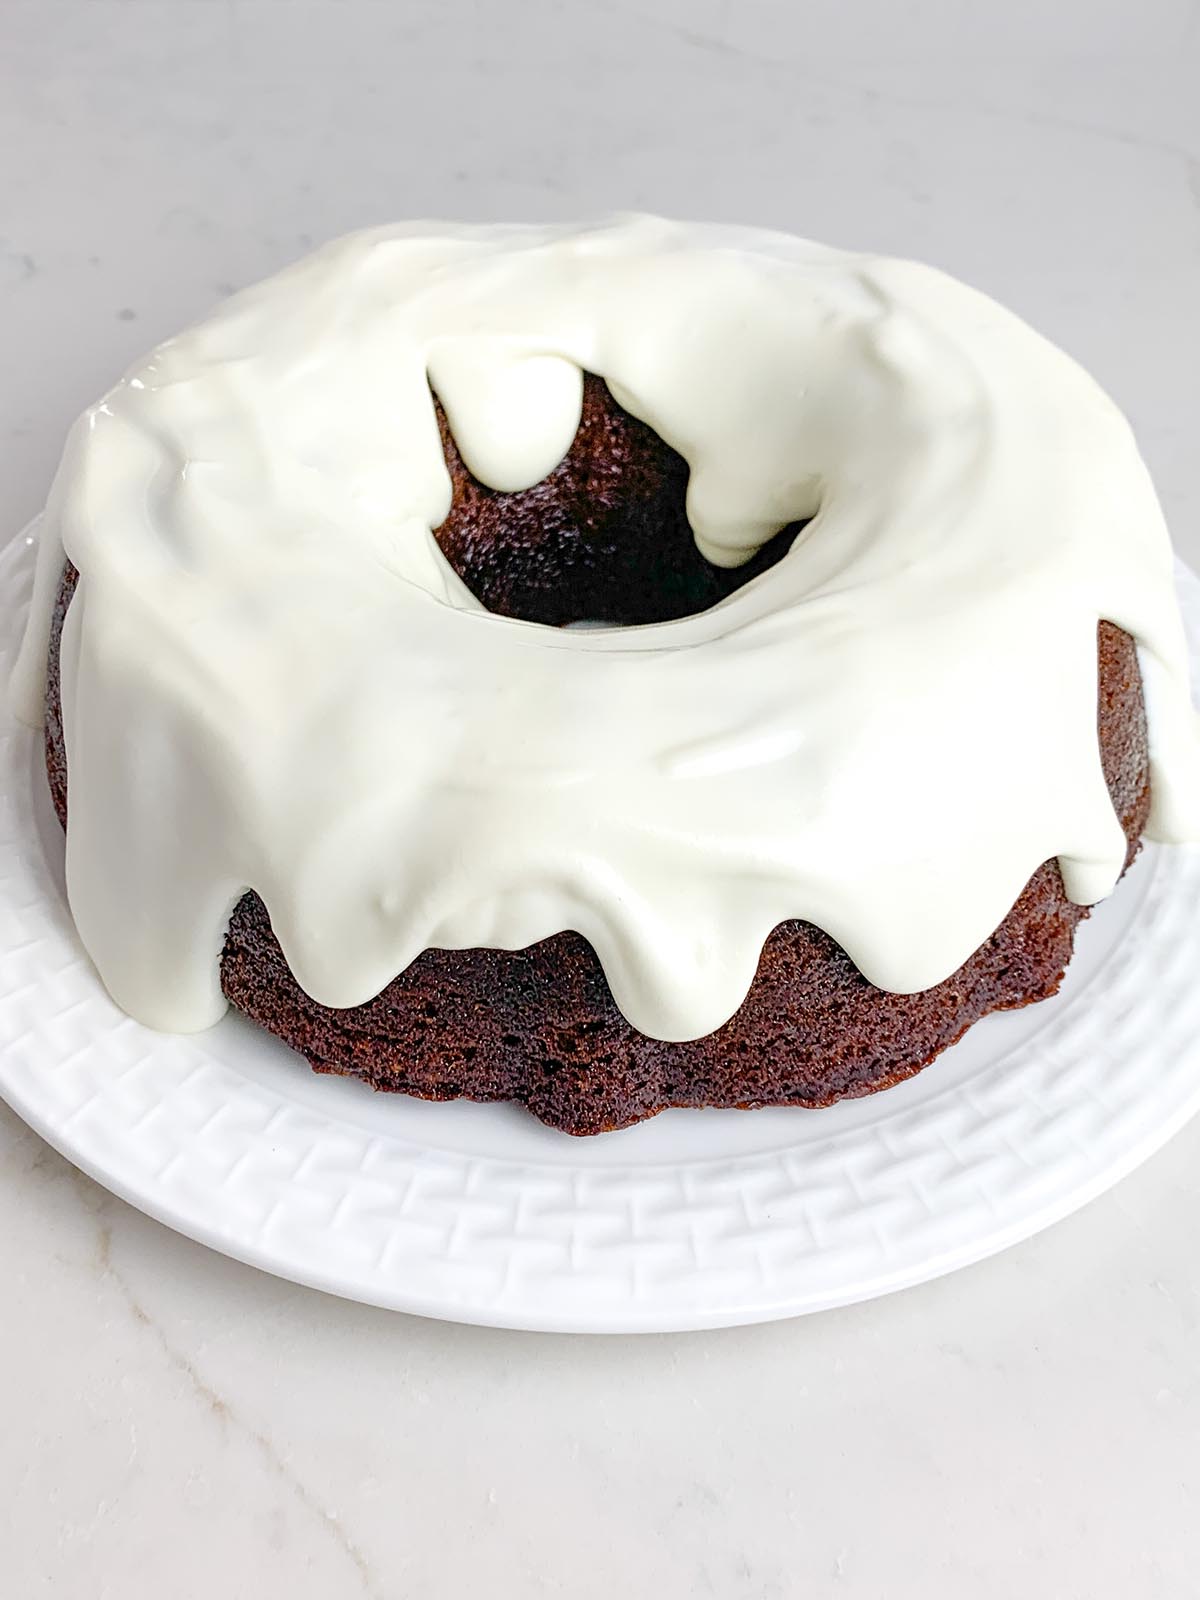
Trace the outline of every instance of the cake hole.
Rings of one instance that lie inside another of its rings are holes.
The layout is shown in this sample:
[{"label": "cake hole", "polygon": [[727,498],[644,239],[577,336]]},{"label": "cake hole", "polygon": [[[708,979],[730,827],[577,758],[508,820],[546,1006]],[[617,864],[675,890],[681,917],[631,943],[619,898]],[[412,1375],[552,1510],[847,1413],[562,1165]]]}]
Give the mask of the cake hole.
[{"label": "cake hole", "polygon": [[619,407],[601,378],[586,374],[581,423],[567,457],[543,480],[526,491],[504,494],[481,485],[465,468],[440,405],[436,412],[453,491],[452,509],[434,535],[449,564],[484,608],[503,616],[560,627],[580,623],[635,625],[673,620],[707,610],[783,558],[803,523],[789,524],[742,567],[730,570],[714,566],[699,552],[685,514],[688,464],[650,428]]}]

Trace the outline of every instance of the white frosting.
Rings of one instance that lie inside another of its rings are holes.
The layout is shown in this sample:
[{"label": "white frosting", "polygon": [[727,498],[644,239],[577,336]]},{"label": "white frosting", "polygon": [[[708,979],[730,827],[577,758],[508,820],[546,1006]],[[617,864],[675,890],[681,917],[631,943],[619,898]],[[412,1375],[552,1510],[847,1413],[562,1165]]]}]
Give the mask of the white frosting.
[{"label": "white frosting", "polygon": [[[137,365],[72,431],[44,521],[38,587],[16,690],[31,717],[40,707],[50,611],[64,550],[83,575],[63,635],[63,697],[71,796],[66,878],[82,939],[117,1002],[142,1021],[174,1031],[204,1028],[224,1011],[217,964],[228,913],[248,886],[262,894],[291,968],[310,995],[335,1007],[367,1001],[426,946],[517,948],[569,928],[593,942],[622,1012],[643,1032],[671,1040],[704,1035],[736,1012],[775,924],[799,916],[828,930],[877,986],[915,992],[945,979],[997,927],[1040,862],[1057,855],[1072,899],[1092,903],[1113,889],[1127,848],[1103,780],[1096,733],[1097,619],[1113,620],[1140,641],[1150,717],[1155,836],[1200,837],[1200,752],[1164,522],[1126,422],[1087,375],[1007,311],[932,269],[771,235],[629,217],[588,230],[412,225],[352,235],[241,295]],[[688,515],[703,553],[732,567],[792,520],[814,517],[784,560],[709,612],[654,626],[564,632],[486,614],[453,575],[430,534],[451,503],[428,384],[440,395],[465,461],[484,482],[507,491],[532,486],[567,452],[579,419],[583,368],[688,459]]]}]

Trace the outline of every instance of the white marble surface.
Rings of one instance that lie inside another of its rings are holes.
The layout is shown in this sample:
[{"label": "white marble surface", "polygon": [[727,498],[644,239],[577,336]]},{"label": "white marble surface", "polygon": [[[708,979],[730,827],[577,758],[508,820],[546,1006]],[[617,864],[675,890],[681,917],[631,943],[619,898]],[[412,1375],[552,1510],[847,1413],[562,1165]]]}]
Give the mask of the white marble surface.
[{"label": "white marble surface", "polygon": [[[104,1195],[0,1109],[0,1594],[86,1600],[513,1596],[787,1597],[1122,1600],[1197,1593],[1200,1463],[1200,1124],[1083,1214],[993,1262],[891,1300],[802,1322],[716,1334],[607,1340],[523,1336],[437,1325],[351,1306],[270,1280],[185,1242]],[[1133,417],[1183,551],[1200,564],[1200,7],[1192,0],[903,0],[672,0],[341,3],[337,0],[4,0],[0,24],[0,520],[13,529],[39,507],[65,425],[119,367],[212,301],[334,232],[403,213],[560,217],[631,206],[752,221],[932,259],[1006,299],[1093,368]]]}]

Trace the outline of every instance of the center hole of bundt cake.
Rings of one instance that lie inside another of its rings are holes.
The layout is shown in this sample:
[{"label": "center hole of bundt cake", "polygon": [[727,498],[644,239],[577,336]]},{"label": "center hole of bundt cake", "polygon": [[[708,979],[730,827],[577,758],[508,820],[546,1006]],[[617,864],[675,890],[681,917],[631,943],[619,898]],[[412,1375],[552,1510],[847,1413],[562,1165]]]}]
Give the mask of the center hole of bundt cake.
[{"label": "center hole of bundt cake", "polygon": [[587,621],[629,625],[671,620],[704,611],[782,559],[801,524],[786,527],[743,566],[730,570],[712,565],[698,550],[684,510],[689,466],[649,427],[619,407],[601,378],[585,374],[581,423],[567,456],[544,480],[522,492],[502,493],[482,485],[465,467],[439,405],[438,421],[453,488],[452,509],[434,535],[447,560],[471,592],[489,611],[523,620],[558,626]]}]

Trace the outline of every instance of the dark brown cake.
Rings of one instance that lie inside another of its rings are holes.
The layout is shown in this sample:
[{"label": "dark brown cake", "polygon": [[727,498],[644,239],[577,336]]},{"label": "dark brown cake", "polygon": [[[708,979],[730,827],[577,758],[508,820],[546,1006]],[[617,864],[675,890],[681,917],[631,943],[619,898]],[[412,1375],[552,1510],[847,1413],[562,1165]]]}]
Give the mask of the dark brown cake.
[{"label": "dark brown cake", "polygon": [[[590,1134],[629,1125],[671,1106],[818,1106],[880,1090],[918,1072],[988,1011],[1022,1006],[1055,993],[1071,954],[1074,930],[1087,912],[1067,899],[1056,862],[1040,866],[998,931],[947,981],[916,996],[889,993],[869,985],[836,941],[808,923],[787,921],[770,934],[747,999],[731,1022],[702,1039],[682,1044],[657,1041],[635,1031],[617,1009],[591,945],[569,931],[522,950],[426,951],[368,1004],[340,1011],[319,1005],[302,991],[287,967],[261,898],[247,892],[233,913],[222,957],[221,982],[230,1002],[306,1056],[316,1070],[355,1076],[375,1087],[432,1099],[518,1100],[544,1122],[573,1134]],[[547,624],[596,618],[627,623],[663,620],[704,609],[782,557],[797,529],[784,530],[749,566],[730,573],[710,566],[697,551],[684,514],[687,464],[648,429],[621,410],[598,379],[587,378],[583,421],[568,457],[546,480],[523,494],[498,495],[469,476],[442,418],[442,436],[454,486],[453,510],[437,537],[453,567],[490,610]],[[1099,737],[1106,779],[1133,858],[1149,812],[1149,780],[1141,682],[1133,640],[1110,623],[1099,624]],[[76,575],[68,568],[60,590],[51,645],[46,731],[47,766],[56,809],[66,823],[67,779],[59,699],[58,647]]]}]

